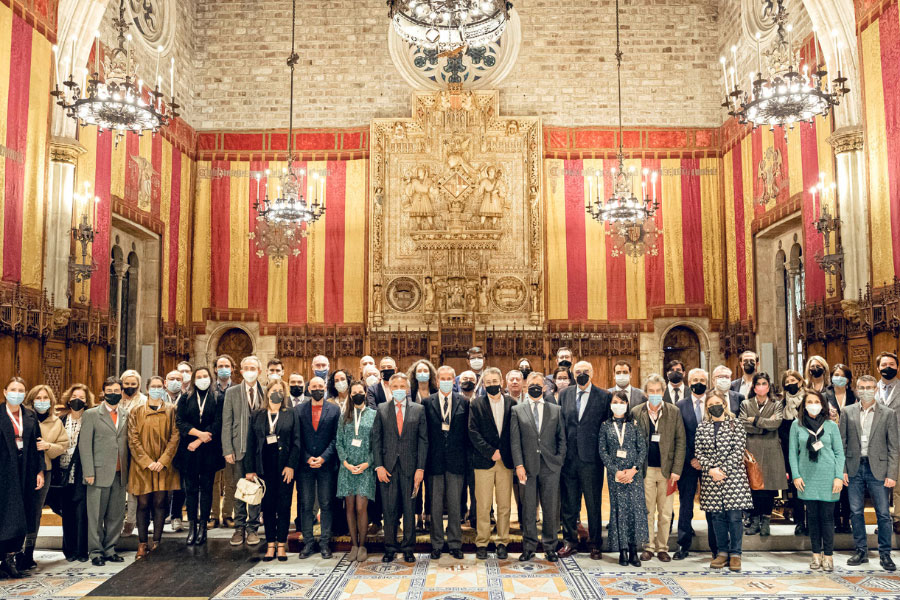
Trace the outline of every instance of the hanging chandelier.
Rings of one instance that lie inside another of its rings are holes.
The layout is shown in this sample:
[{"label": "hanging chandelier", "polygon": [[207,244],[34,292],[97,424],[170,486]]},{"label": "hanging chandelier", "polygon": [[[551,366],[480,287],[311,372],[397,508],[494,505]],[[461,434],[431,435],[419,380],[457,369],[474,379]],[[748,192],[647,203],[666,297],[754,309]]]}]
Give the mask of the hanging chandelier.
[{"label": "hanging chandelier", "polygon": [[275,198],[269,199],[270,170],[266,170],[266,182],[262,197],[260,193],[261,174],[257,174],[257,196],[253,206],[256,213],[256,231],[250,232],[248,236],[256,242],[258,257],[269,256],[277,266],[286,258],[300,254],[299,243],[302,238],[308,236],[310,227],[325,214],[324,176],[314,173],[314,195],[310,202],[302,192],[308,183],[306,170],[295,166],[292,143],[293,135],[294,70],[299,58],[295,48],[296,0],[292,2],[292,42],[291,53],[287,61],[290,72],[289,128],[288,143],[288,164],[277,177]]},{"label": "hanging chandelier", "polygon": [[507,25],[512,4],[506,0],[388,0],[389,14],[396,32],[399,36],[412,45],[441,52],[453,51],[465,46],[482,47],[499,39]]},{"label": "hanging chandelier", "polygon": [[125,0],[119,0],[119,16],[113,23],[117,36],[117,46],[106,56],[102,66],[104,76],[101,81],[99,32],[95,33],[94,71],[89,75],[87,67],[80,82],[76,81],[73,62],[74,52],[74,38],[68,65],[69,75],[60,88],[58,81],[52,94],[68,116],[82,126],[95,125],[101,130],[114,131],[116,144],[127,131],[140,135],[145,132],[156,132],[177,116],[179,106],[174,99],[174,58],[170,74],[170,100],[167,104],[163,98],[162,79],[158,72],[158,60],[155,87],[144,96],[143,82],[138,78],[133,49],[126,49],[126,41],[130,42],[132,38],[128,32],[129,24],[125,17]]},{"label": "hanging chandelier", "polygon": [[[647,252],[655,256],[658,251],[656,244],[658,233],[654,218],[659,206],[656,196],[656,188],[657,172],[645,168],[642,172],[641,198],[636,197],[633,191],[633,185],[637,175],[636,168],[626,169],[625,164],[623,146],[621,71],[623,54],[620,45],[620,31],[619,4],[616,0],[616,52],[618,87],[618,109],[619,131],[618,168],[612,168],[613,190],[609,198],[603,201],[600,195],[600,172],[596,174],[596,187],[592,177],[588,176],[588,189],[586,209],[593,219],[607,226],[605,231],[612,239],[612,248],[611,252],[613,256],[626,255],[636,261]],[[652,191],[652,197],[647,190],[648,184]]]},{"label": "hanging chandelier", "polygon": [[[812,123],[817,115],[826,116],[850,90],[846,86],[847,78],[842,75],[841,47],[836,41],[837,67],[837,76],[829,83],[827,67],[819,64],[818,37],[814,30],[815,63],[810,65],[808,60],[803,65],[799,47],[795,49],[791,24],[787,23],[788,14],[784,6],[784,0],[776,0],[773,17],[778,37],[774,45],[763,54],[761,50],[761,35],[756,33],[757,59],[757,72],[748,74],[748,91],[742,90],[738,82],[743,79],[737,76],[736,47],[732,46],[733,65],[728,69],[725,57],[721,57],[725,89],[725,100],[722,105],[730,116],[737,118],[741,124],[751,123],[754,128],[766,124],[771,130],[778,126],[785,126],[792,129],[795,123],[806,122]],[[763,71],[763,57],[767,75]],[[732,79],[729,87],[729,73]]]}]

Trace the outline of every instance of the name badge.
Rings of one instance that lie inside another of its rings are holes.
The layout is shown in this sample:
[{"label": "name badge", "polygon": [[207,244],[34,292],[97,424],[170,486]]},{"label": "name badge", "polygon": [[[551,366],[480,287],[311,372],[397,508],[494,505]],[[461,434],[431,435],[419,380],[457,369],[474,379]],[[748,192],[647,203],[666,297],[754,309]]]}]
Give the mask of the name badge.
[{"label": "name badge", "polygon": [[812,448],[816,451],[817,451],[821,450],[824,446],[823,442],[819,441],[816,441],[812,446]]},{"label": "name badge", "polygon": [[16,441],[16,443],[18,450],[22,450],[24,446],[22,438],[17,438]]},{"label": "name badge", "polygon": [[443,423],[442,426],[442,431],[446,432],[450,431],[450,425],[446,423]]},{"label": "name badge", "polygon": [[625,450],[618,450],[616,454],[618,458],[627,458],[627,451]]},{"label": "name badge", "polygon": [[863,444],[867,444],[868,442],[868,436],[866,435],[862,435],[861,438],[861,443]]},{"label": "name badge", "polygon": [[356,438],[352,440],[351,445],[354,447],[361,447],[362,443],[362,441],[360,438]]},{"label": "name badge", "polygon": [[268,435],[266,438],[266,443],[269,444],[273,444],[277,443],[277,436],[273,434],[274,435]]},{"label": "name badge", "polygon": [[660,434],[653,434],[651,437],[651,442],[659,443],[660,441]]}]

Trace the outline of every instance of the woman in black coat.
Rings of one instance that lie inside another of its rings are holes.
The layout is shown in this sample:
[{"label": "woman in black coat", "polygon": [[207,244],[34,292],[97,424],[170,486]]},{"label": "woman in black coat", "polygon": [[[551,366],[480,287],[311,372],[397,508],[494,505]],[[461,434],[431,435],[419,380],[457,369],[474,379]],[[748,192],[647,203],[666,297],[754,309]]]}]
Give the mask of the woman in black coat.
[{"label": "woman in black coat", "polygon": [[[852,388],[853,374],[849,366],[842,363],[838,363],[833,366],[831,374],[831,384],[825,388],[824,395],[830,419],[839,424],[841,412],[844,408],[857,402],[856,394]],[[835,505],[835,533],[851,533],[848,487],[844,486],[841,491],[840,499]]]},{"label": "woman in black coat", "polygon": [[3,393],[2,415],[0,419],[0,483],[0,504],[3,508],[3,515],[0,521],[0,572],[10,578],[20,578],[26,576],[16,569],[15,554],[22,549],[27,531],[34,530],[35,512],[33,508],[35,492],[44,486],[44,455],[37,448],[37,438],[40,434],[39,426],[34,412],[22,406],[26,389],[24,380],[14,376],[6,386]]},{"label": "woman in black coat", "polygon": [[224,467],[221,443],[221,428],[222,406],[211,386],[213,381],[210,369],[200,366],[193,373],[190,396],[179,402],[176,415],[176,426],[180,435],[179,445],[174,463],[180,474],[185,493],[189,527],[186,544],[204,544],[207,540],[207,527],[212,505],[213,488],[216,472]]},{"label": "woman in black coat", "polygon": [[69,438],[69,447],[65,453],[56,459],[54,469],[58,479],[53,485],[53,504],[59,507],[62,519],[63,539],[63,552],[68,562],[87,562],[89,558],[87,539],[87,527],[86,490],[78,447],[81,428],[81,418],[85,410],[94,407],[94,396],[85,384],[74,384],[62,395],[62,403],[70,412],[61,418]]},{"label": "woman in black coat", "polygon": [[286,546],[291,514],[294,474],[301,461],[301,438],[298,412],[288,407],[289,387],[286,381],[277,380],[270,383],[266,390],[267,406],[251,416],[246,451],[243,461],[243,469],[248,480],[254,480],[259,476],[265,483],[266,488],[261,507],[265,524],[267,551],[262,560],[269,562],[274,559],[277,541],[277,557],[279,561],[287,561]]}]

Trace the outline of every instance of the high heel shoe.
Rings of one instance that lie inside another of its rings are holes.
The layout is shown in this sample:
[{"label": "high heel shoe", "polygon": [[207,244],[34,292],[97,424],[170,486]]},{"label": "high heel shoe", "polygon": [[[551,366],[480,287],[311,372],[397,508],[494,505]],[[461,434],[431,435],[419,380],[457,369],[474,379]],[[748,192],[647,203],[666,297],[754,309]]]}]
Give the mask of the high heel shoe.
[{"label": "high heel shoe", "polygon": [[207,523],[202,522],[198,522],[197,527],[196,540],[195,538],[194,544],[198,546],[206,543],[208,538]]},{"label": "high heel shoe", "polygon": [[285,562],[289,559],[286,554],[286,544],[278,543],[278,551],[277,560],[281,562]]},{"label": "high heel shoe", "polygon": [[620,550],[618,564],[622,566],[627,566],[628,564],[628,559],[625,550]]},{"label": "high heel shoe", "polygon": [[197,537],[197,533],[198,527],[196,521],[190,519],[188,526],[188,532],[186,538],[186,544],[190,546],[195,544]]},{"label": "high heel shoe", "polygon": [[[267,544],[267,549],[266,553],[262,559],[265,562],[270,562],[275,559],[275,550],[276,548],[274,543],[269,543],[271,544]],[[269,553],[271,550],[272,554],[270,556]]]},{"label": "high heel shoe", "polygon": [[628,564],[635,567],[640,567],[642,563],[641,562],[638,556],[636,546],[629,546],[629,555]]}]

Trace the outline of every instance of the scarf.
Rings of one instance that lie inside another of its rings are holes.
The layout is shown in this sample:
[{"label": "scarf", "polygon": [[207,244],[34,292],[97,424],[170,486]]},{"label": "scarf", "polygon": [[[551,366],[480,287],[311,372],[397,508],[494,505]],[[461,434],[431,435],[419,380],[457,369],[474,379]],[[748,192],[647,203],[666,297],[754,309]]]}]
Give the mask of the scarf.
[{"label": "scarf", "polygon": [[818,441],[818,433],[828,418],[828,413],[823,409],[815,419],[811,418],[808,412],[804,409],[800,424],[807,429],[810,435],[808,436],[806,446],[811,462],[817,462],[819,451],[814,448],[814,444]]},{"label": "scarf", "polygon": [[798,417],[800,405],[805,395],[802,391],[796,395],[792,395],[785,393],[784,400],[784,420],[789,421],[793,420]]}]

